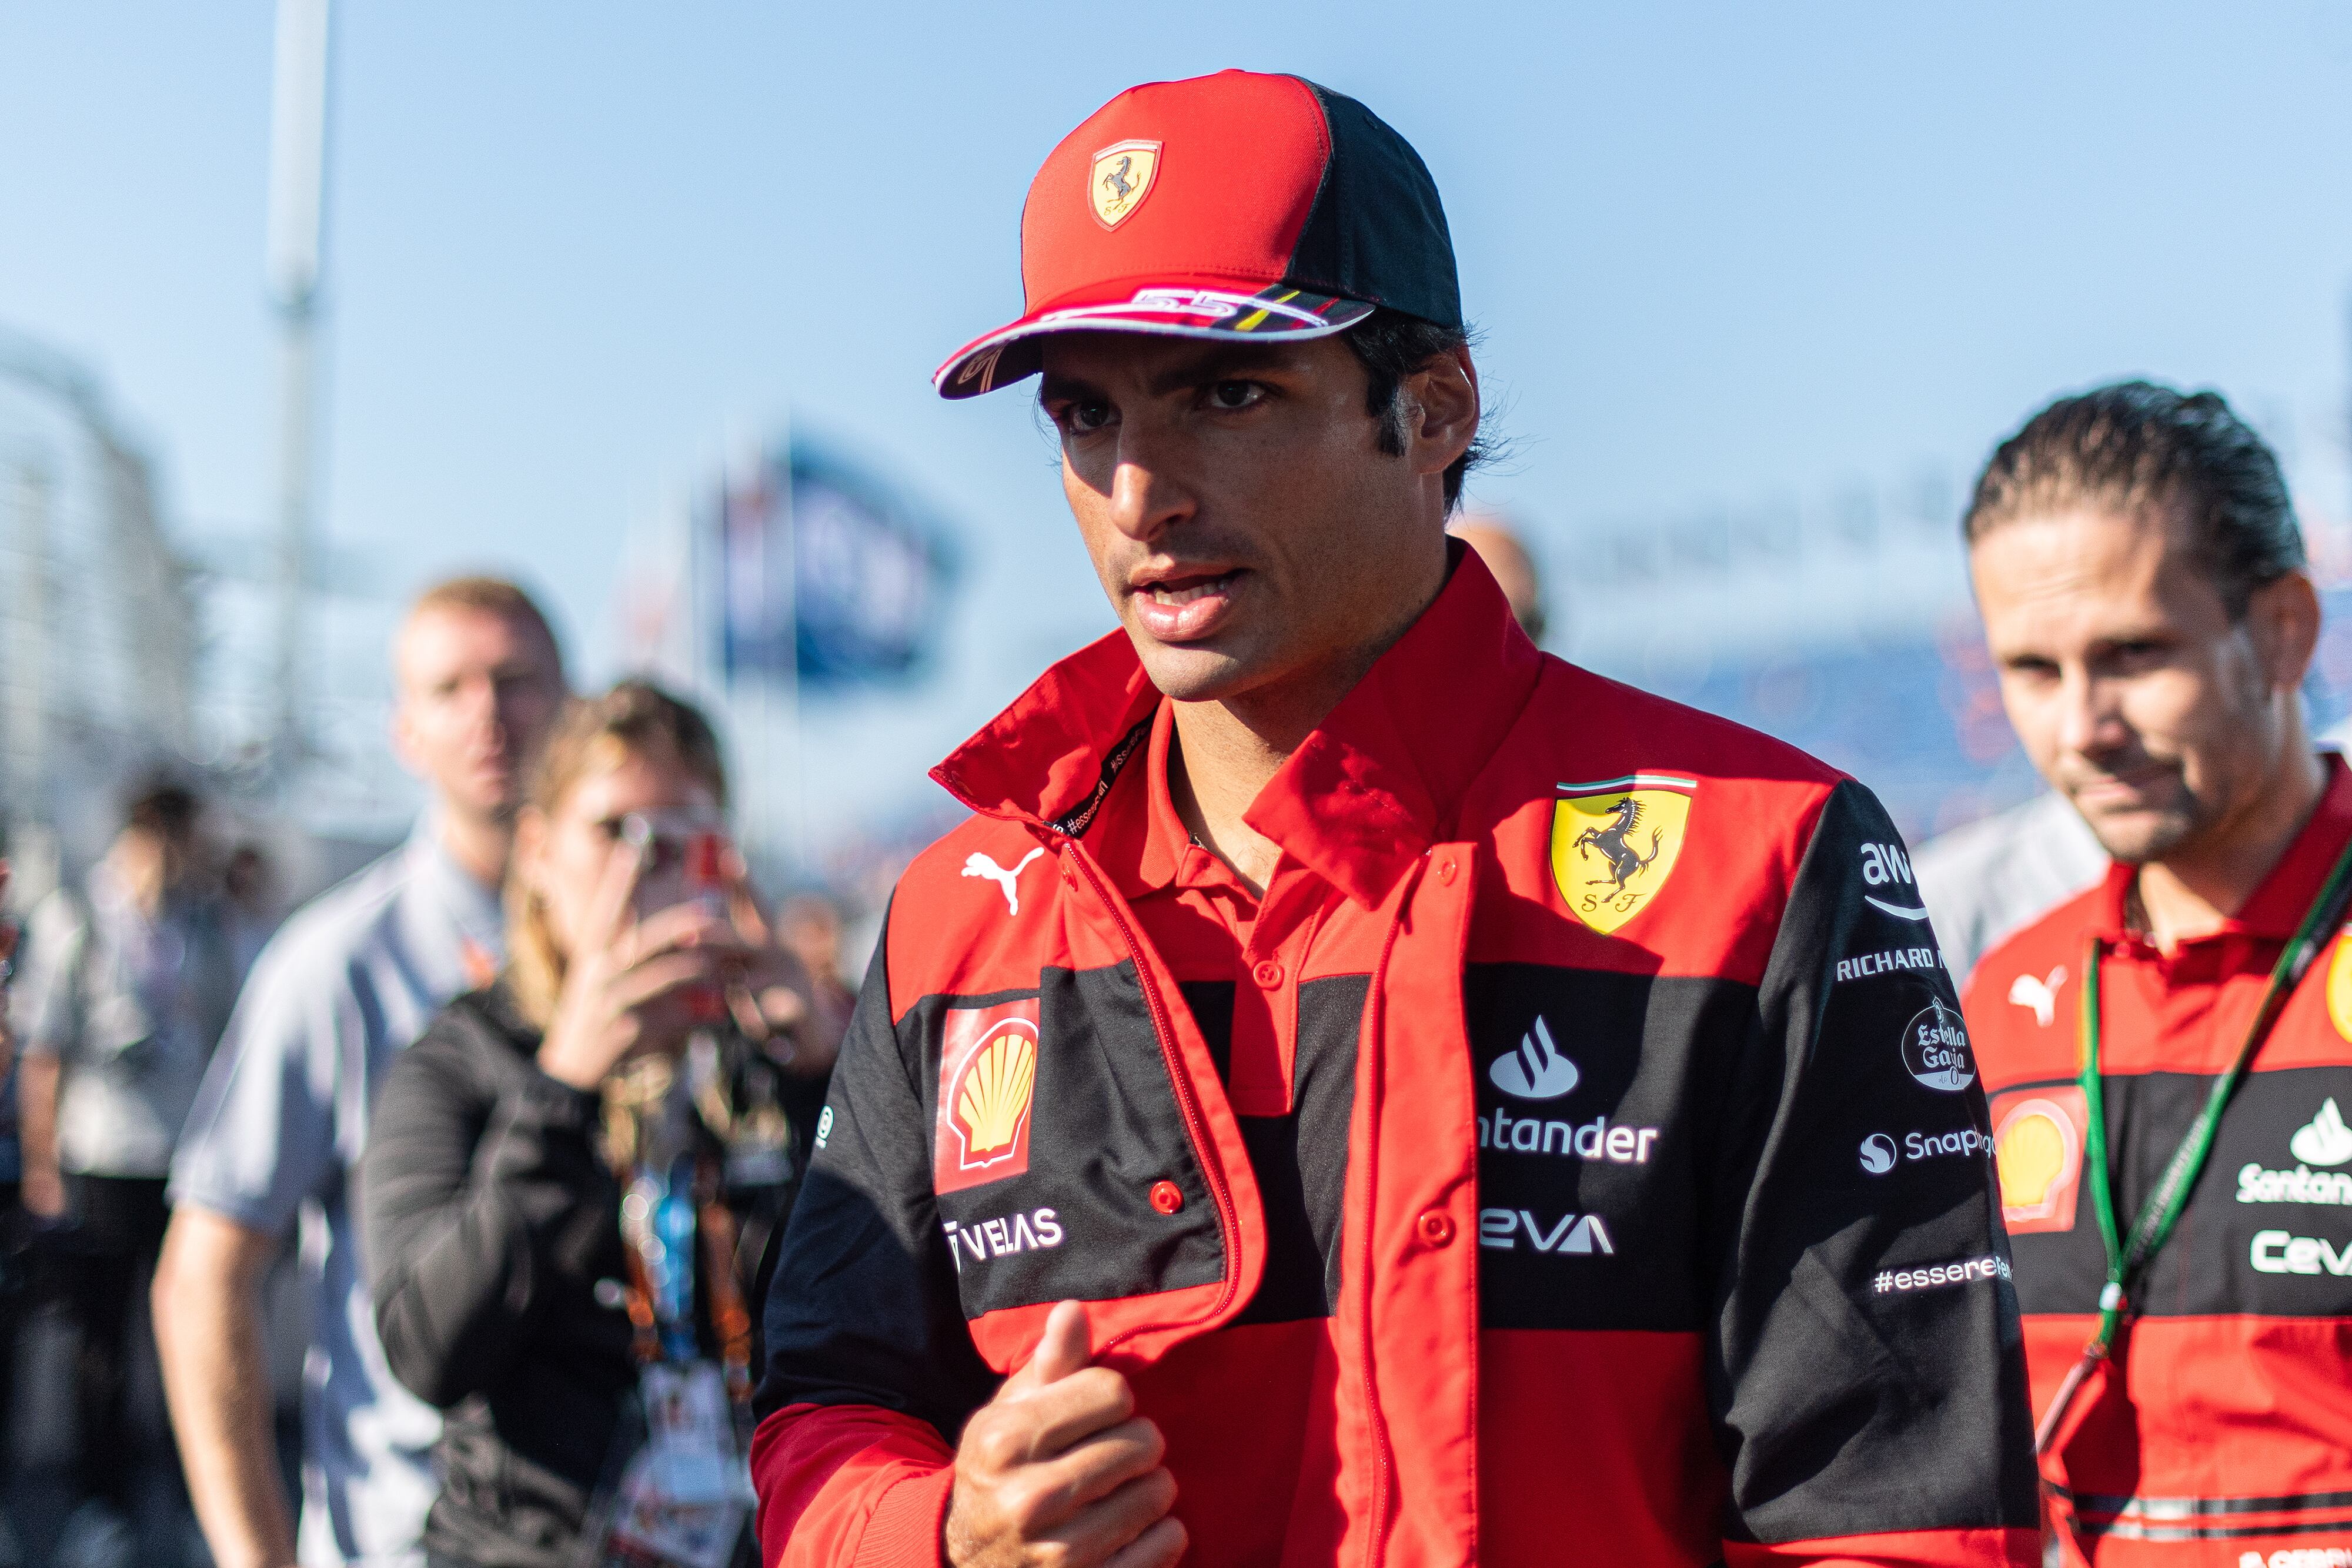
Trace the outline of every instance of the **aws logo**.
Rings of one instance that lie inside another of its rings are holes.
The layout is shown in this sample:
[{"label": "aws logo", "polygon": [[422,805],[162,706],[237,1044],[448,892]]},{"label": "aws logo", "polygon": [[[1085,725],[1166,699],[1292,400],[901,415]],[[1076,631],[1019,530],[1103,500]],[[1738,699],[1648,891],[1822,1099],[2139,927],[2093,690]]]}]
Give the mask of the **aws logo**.
[{"label": "aws logo", "polygon": [[979,1009],[952,1009],[945,1015],[935,1138],[934,1190],[941,1195],[1026,1173],[1032,1115],[1039,1061],[1039,1003],[1034,998]]}]

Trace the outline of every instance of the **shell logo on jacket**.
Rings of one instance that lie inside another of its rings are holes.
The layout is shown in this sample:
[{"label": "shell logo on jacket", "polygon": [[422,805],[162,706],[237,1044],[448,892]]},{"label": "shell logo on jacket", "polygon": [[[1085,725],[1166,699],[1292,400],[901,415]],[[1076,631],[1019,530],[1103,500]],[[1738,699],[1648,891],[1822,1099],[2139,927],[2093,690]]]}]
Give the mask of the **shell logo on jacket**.
[{"label": "shell logo on jacket", "polygon": [[959,1009],[947,1015],[943,1028],[938,1105],[939,1133],[934,1176],[935,1191],[947,1193],[1024,1175],[1028,1167],[1028,1135],[1039,1053],[1037,1001],[1026,998],[989,1008]]}]

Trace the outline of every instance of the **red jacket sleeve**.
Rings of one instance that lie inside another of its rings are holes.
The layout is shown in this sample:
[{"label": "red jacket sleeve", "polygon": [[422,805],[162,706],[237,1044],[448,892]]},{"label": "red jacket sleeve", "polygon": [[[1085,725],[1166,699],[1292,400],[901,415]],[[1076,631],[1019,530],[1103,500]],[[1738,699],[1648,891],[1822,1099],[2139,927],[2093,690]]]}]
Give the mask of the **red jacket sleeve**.
[{"label": "red jacket sleeve", "polygon": [[761,1504],[759,1521],[762,1561],[772,1568],[936,1568],[944,1562],[942,1528],[952,1480],[951,1452],[927,1422],[874,1407],[802,1406],[779,1410],[761,1422],[754,1437],[751,1464]]}]

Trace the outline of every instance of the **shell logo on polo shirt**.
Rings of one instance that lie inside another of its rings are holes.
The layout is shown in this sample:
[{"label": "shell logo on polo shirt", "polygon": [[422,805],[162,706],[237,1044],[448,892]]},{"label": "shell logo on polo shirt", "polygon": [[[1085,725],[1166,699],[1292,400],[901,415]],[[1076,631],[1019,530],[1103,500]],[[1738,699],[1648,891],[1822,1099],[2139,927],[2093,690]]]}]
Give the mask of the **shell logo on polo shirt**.
[{"label": "shell logo on polo shirt", "polygon": [[2074,1223],[2087,1117],[2084,1094],[2078,1086],[2054,1086],[1994,1095],[1991,1107],[1995,1152],[2005,1222],[2011,1234],[2069,1230]]},{"label": "shell logo on polo shirt", "polygon": [[1119,141],[1095,153],[1089,175],[1089,202],[1094,217],[1107,229],[1114,229],[1138,208],[1152,188],[1163,143],[1150,139]]},{"label": "shell logo on polo shirt", "polygon": [[934,1190],[944,1194],[1021,1175],[1027,1172],[1032,1113],[1038,1064],[1038,1000],[1030,998],[981,1009],[950,1009],[945,1016],[935,1139]]},{"label": "shell logo on polo shirt", "polygon": [[1661,773],[1639,772],[1621,778],[1587,783],[1559,785],[1549,856],[1557,886],[1576,917],[1603,935],[1612,934],[1644,908],[1672,873],[1685,839],[1696,780]]},{"label": "shell logo on polo shirt", "polygon": [[2340,1035],[2352,1040],[2352,929],[2338,936],[2326,977],[2326,996],[2329,1016]]}]

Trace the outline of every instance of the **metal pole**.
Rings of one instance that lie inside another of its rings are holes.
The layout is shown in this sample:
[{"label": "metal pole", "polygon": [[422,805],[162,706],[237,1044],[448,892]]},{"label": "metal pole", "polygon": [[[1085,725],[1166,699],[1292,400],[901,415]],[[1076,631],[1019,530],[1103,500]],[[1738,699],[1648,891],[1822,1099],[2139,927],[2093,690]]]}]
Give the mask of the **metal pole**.
[{"label": "metal pole", "polygon": [[13,468],[16,572],[13,644],[8,651],[11,677],[6,684],[6,733],[13,763],[9,785],[16,827],[46,821],[47,813],[47,767],[49,603],[52,570],[49,555],[53,478],[43,460],[29,455]]},{"label": "metal pole", "polygon": [[304,755],[304,608],[316,523],[315,331],[324,182],[330,0],[279,0],[277,21],[267,277],[280,334],[277,645],[275,680],[278,706],[273,748],[279,768],[290,771]]},{"label": "metal pole", "polygon": [[[791,420],[787,413],[778,446],[779,545],[782,554],[782,659],[768,677],[779,712],[762,712],[763,748],[769,752],[768,779],[782,775],[782,826],[771,852],[780,852],[795,879],[805,878],[811,871],[805,805],[798,653],[799,614],[795,494]],[[779,768],[772,757],[779,730],[788,754]]]}]

